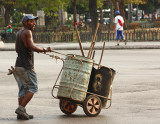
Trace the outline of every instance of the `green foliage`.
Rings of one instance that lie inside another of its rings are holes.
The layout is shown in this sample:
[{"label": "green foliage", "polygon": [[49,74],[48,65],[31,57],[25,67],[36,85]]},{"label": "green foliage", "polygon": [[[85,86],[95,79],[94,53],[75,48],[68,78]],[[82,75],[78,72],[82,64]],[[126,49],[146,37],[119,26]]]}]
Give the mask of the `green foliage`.
[{"label": "green foliage", "polygon": [[12,17],[12,21],[13,25],[21,25],[21,20],[23,16],[23,12],[22,14],[21,9],[12,9],[10,13],[11,17]]},{"label": "green foliage", "polygon": [[[70,13],[73,13],[73,11],[71,3],[74,0],[0,0],[0,7],[4,6],[6,10],[8,10],[10,13],[11,18],[13,19],[13,23],[19,24],[18,23],[20,22],[20,18],[22,18],[22,14],[24,13],[29,14],[36,14],[37,10],[44,10],[45,14],[48,18],[49,20],[53,20],[49,22],[52,23],[56,18],[56,24],[58,24],[57,18],[58,20],[58,16],[57,12],[62,8],[66,10]],[[77,13],[81,14],[88,13],[89,11],[89,0],[76,0]],[[97,8],[101,8],[99,7],[103,6],[103,1],[106,1],[104,0],[97,0]],[[13,11],[13,12],[10,11],[16,9],[17,12]],[[11,8],[8,8],[9,7]]]},{"label": "green foliage", "polygon": [[15,8],[19,8],[23,11],[22,12],[30,14],[28,13],[34,13],[38,10],[39,6],[38,3],[40,3],[36,1],[38,0],[16,0],[17,2],[16,6],[15,7]]},{"label": "green foliage", "polygon": [[[80,14],[88,13],[89,11],[89,0],[76,0],[76,5],[77,13]],[[73,14],[73,8],[71,4],[72,3],[70,2],[74,0],[63,0],[65,3],[66,1],[66,8],[65,8],[68,13]],[[101,8],[103,6],[103,2],[106,0],[97,0],[97,8]]]},{"label": "green foliage", "polygon": [[4,24],[4,18],[0,17],[0,26],[3,26]]},{"label": "green foliage", "polygon": [[146,4],[147,0],[125,0],[125,4],[131,3],[134,4],[138,5],[141,4]]},{"label": "green foliage", "polygon": [[[157,8],[158,9],[160,5],[160,1],[159,3],[158,0],[147,0],[147,4],[141,5],[139,5],[139,8],[145,11],[145,13],[149,13],[147,14],[155,12]],[[146,10],[146,8],[147,8],[147,9]]]},{"label": "green foliage", "polygon": [[16,0],[0,0],[0,7],[5,6],[6,6],[9,5],[7,6],[11,5],[15,5],[17,3]]},{"label": "green foliage", "polygon": [[65,25],[73,26],[73,24],[72,20],[67,20],[65,23]]},{"label": "green foliage", "polygon": [[50,13],[50,11],[54,12],[59,10],[60,6],[64,5],[62,4],[64,3],[59,0],[40,0],[38,4],[39,4],[40,8],[44,11],[46,15],[49,13]]},{"label": "green foliage", "polygon": [[106,0],[97,0],[97,7],[98,9],[102,7],[103,6],[103,2]]}]

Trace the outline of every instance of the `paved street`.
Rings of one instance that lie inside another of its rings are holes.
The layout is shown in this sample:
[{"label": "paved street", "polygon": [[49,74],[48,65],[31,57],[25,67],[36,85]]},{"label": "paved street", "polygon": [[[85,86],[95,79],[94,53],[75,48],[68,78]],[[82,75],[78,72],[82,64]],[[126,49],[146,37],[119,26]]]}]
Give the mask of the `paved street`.
[{"label": "paved street", "polygon": [[[114,50],[119,49],[160,49],[160,42],[156,41],[138,41],[140,42],[132,41],[128,41],[126,46],[124,43],[125,42],[120,42],[120,46],[116,46],[116,41],[104,41],[106,42],[105,49],[107,50],[112,49],[116,49]],[[36,45],[40,47],[46,47],[50,46],[51,47],[55,50],[78,50],[80,49],[78,41],[76,42],[70,43],[72,42],[64,43],[59,42],[49,43],[37,43]],[[0,51],[14,51],[15,49],[15,43],[3,43],[3,45],[0,44]],[[103,43],[102,41],[100,42],[96,42],[94,48],[94,49],[98,50],[101,50],[103,47]],[[89,48],[91,44],[91,42],[83,42],[82,45],[83,49],[88,50],[89,50]]]},{"label": "paved street", "polygon": [[[55,81],[62,66],[62,63],[59,59],[56,64],[56,60],[51,58],[47,55],[35,53],[35,68],[37,73],[39,85],[39,91],[28,105],[26,109],[28,113],[34,115],[34,119],[27,121],[18,121],[14,112],[17,107],[17,90],[18,90],[16,82],[13,77],[13,75],[7,77],[7,69],[15,63],[16,55],[15,51],[0,51],[0,116],[0,124],[61,124],[99,124],[97,123],[106,124],[160,124],[160,96],[159,98],[160,90],[160,49],[142,49],[130,50],[105,50],[102,62],[102,65],[113,68],[117,71],[113,85],[113,101],[112,105],[110,109],[102,109],[100,115],[96,117],[87,117],[80,106],[75,113],[69,116],[65,115],[60,111],[58,103],[60,101],[52,98],[51,91]],[[79,50],[57,50],[58,52],[68,54],[81,54]],[[95,59],[96,63],[99,63],[100,55],[102,50],[96,50]],[[85,54],[87,55],[88,51],[85,50]]]}]

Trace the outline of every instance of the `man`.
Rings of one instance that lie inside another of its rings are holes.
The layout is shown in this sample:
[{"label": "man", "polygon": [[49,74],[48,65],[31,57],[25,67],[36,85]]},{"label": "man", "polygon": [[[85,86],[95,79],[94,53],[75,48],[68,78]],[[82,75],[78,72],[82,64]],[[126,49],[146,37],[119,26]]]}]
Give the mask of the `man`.
[{"label": "man", "polygon": [[44,53],[53,51],[52,50],[49,46],[47,49],[41,48],[35,46],[33,41],[32,32],[34,30],[36,23],[35,21],[39,18],[29,15],[27,15],[22,18],[22,22],[24,26],[24,29],[20,30],[17,34],[16,43],[15,45],[16,51],[18,55],[15,66],[14,72],[14,76],[16,80],[18,85],[19,91],[18,95],[19,95],[18,101],[19,105],[15,112],[17,115],[17,119],[22,119],[26,120],[34,118],[33,117],[33,115],[28,115],[25,108],[26,106],[32,98],[35,92],[36,93],[38,91],[37,80],[36,74],[34,70],[34,55],[33,53],[34,51],[39,53],[40,52],[44,52]]},{"label": "man", "polygon": [[84,26],[82,21],[80,21],[79,26],[80,32]]},{"label": "man", "polygon": [[115,28],[116,34],[117,46],[119,46],[119,34],[121,37],[121,39],[125,41],[125,45],[126,45],[126,41],[124,36],[123,33],[123,26],[124,20],[122,16],[120,16],[120,12],[118,11],[116,11],[115,14],[116,15],[115,20]]},{"label": "man", "polygon": [[12,33],[12,26],[10,25],[8,25],[8,29],[5,31],[8,33]]}]

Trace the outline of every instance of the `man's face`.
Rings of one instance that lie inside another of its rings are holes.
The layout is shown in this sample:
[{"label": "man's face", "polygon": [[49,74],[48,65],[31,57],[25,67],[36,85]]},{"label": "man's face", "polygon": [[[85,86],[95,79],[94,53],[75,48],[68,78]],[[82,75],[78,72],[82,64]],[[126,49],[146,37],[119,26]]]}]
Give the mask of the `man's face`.
[{"label": "man's face", "polygon": [[35,20],[31,20],[29,19],[26,24],[27,28],[30,30],[34,30],[36,24]]}]

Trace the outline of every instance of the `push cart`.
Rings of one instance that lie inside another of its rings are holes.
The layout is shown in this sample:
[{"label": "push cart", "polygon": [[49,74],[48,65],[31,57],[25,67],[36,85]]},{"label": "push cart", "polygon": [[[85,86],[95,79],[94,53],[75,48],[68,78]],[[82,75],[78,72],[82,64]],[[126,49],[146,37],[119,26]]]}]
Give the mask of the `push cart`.
[{"label": "push cart", "polygon": [[[106,109],[110,107],[112,102],[112,83],[114,78],[115,72],[113,69],[102,66],[101,67],[100,69],[95,69],[96,63],[95,65],[94,60],[83,56],[71,54],[68,54],[65,59],[60,59],[63,61],[63,65],[61,70],[56,80],[51,93],[54,98],[59,99],[59,104],[60,110],[64,113],[68,115],[73,113],[76,111],[77,107],[78,106],[82,107],[86,115],[92,117],[96,116],[100,113],[102,108]],[[58,91],[56,95],[54,91],[57,87]],[[108,105],[106,101],[110,101]],[[106,103],[107,105],[108,107],[106,107]]]}]

